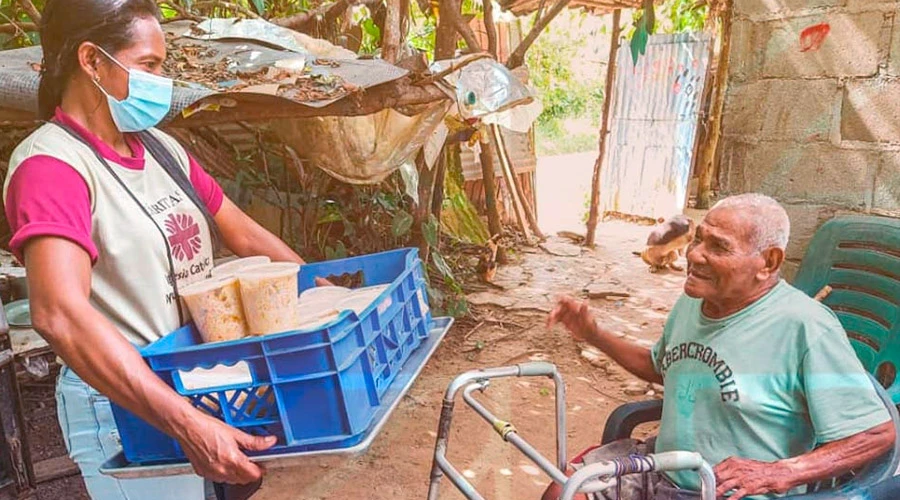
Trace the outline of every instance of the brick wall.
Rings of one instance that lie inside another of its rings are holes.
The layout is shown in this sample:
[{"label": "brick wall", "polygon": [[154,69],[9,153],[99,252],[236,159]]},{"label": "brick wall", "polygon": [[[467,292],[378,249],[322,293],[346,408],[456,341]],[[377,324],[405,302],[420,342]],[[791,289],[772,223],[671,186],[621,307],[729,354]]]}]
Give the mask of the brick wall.
[{"label": "brick wall", "polygon": [[[839,213],[851,211],[900,217],[900,0],[735,0],[728,86],[724,113],[720,181],[723,194],[758,191],[774,196],[785,205],[792,220],[792,240],[788,250],[787,275],[792,276],[814,231],[827,219]],[[825,24],[830,30],[821,45],[804,51],[811,39],[802,37],[805,29]]]}]

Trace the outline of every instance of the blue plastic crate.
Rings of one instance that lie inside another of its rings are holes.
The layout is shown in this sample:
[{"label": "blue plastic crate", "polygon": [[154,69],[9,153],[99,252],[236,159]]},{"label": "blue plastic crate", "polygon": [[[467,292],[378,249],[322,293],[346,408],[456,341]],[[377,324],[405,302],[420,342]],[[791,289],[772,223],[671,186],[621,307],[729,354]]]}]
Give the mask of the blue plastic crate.
[{"label": "blue plastic crate", "polygon": [[[301,266],[298,292],[314,286],[314,278],[362,272],[363,286],[390,285],[361,315],[346,310],[337,320],[320,329],[289,332],[216,344],[204,344],[192,323],[143,348],[141,354],[156,374],[197,408],[251,434],[278,436],[278,445],[263,453],[279,453],[354,446],[369,427],[387,389],[410,356],[431,331],[433,321],[427,299],[424,270],[415,248]],[[185,456],[178,443],[126,410],[114,404],[113,412],[119,430],[126,459],[134,464],[184,460]],[[225,377],[221,370],[232,372],[226,385],[218,385]]]}]

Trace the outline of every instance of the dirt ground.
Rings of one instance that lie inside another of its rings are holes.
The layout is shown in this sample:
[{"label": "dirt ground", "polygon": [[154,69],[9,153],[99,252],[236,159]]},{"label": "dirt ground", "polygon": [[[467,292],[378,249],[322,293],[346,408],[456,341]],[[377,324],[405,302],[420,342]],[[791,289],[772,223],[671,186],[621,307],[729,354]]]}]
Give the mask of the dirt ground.
[{"label": "dirt ground", "polygon": [[[553,239],[544,249],[534,249],[517,257],[519,261],[499,269],[495,282],[503,289],[487,288],[469,295],[477,318],[457,323],[367,454],[352,461],[317,460],[302,468],[271,470],[255,500],[334,499],[416,499],[425,498],[443,391],[455,376],[470,369],[507,365],[532,360],[551,361],[560,367],[567,385],[568,455],[599,442],[607,415],[624,402],[660,397],[661,388],[641,383],[596,352],[584,352],[562,329],[547,330],[544,321],[554,298],[562,293],[584,297],[588,288],[597,297],[607,292],[628,293],[629,297],[590,300],[598,319],[618,332],[648,346],[660,336],[666,315],[680,293],[684,273],[671,272],[650,274],[640,259],[630,254],[644,243],[649,227],[611,221],[600,226],[597,250],[589,251]],[[451,430],[449,457],[487,499],[537,499],[549,479],[498,435],[460,400]],[[479,398],[499,417],[512,421],[522,435],[551,459],[555,450],[553,385],[549,379],[510,379],[497,381]],[[441,499],[464,498],[444,479]]]},{"label": "dirt ground", "polygon": [[[600,225],[596,250],[586,250],[555,238],[539,248],[527,249],[498,271],[494,286],[482,286],[468,295],[474,314],[455,325],[366,455],[353,459],[317,459],[302,467],[270,470],[255,500],[342,499],[421,499],[426,495],[442,395],[451,379],[467,370],[541,360],[557,363],[567,384],[568,456],[599,441],[607,415],[623,402],[661,397],[661,388],[642,383],[595,351],[583,349],[560,328],[549,330],[544,322],[556,296],[567,294],[587,299],[599,320],[620,334],[648,346],[659,337],[667,314],[682,289],[683,273],[672,271],[654,274],[631,252],[640,249],[650,228],[623,222],[608,222]],[[549,478],[503,440],[460,399],[450,433],[449,457],[487,499],[538,499]],[[555,448],[553,386],[551,380],[531,379],[497,380],[479,399],[500,417],[511,421],[526,439],[552,460]],[[65,454],[55,423],[52,388],[39,386],[26,389],[25,399],[30,402],[29,432],[43,436],[30,444],[37,460]],[[39,499],[85,499],[79,476],[40,485]],[[441,491],[443,499],[464,498],[444,479]],[[638,430],[644,434],[653,431],[653,425]]]},{"label": "dirt ground", "polygon": [[[58,424],[54,391],[54,382],[58,371],[54,370],[49,377],[41,381],[20,381],[20,389],[24,408],[29,449],[33,463],[67,455],[67,453]],[[37,487],[36,500],[89,500],[81,477],[76,475],[42,483]]]}]

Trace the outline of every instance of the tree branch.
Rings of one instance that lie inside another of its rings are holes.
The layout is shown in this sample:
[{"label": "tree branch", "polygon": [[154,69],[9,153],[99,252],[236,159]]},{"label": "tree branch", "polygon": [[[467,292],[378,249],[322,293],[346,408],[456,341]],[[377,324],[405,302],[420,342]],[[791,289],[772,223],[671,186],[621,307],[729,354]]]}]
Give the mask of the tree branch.
[{"label": "tree branch", "polygon": [[191,13],[182,6],[178,4],[176,0],[158,0],[156,4],[160,7],[166,7],[176,12],[177,16],[175,18],[165,19],[162,22],[163,24],[180,20],[187,20],[198,21],[202,19],[202,18]]},{"label": "tree branch", "polygon": [[484,17],[484,21],[488,43],[488,51],[496,60],[498,57],[498,46],[497,33],[493,13],[493,0],[483,0]]},{"label": "tree branch", "polygon": [[259,15],[247,8],[241,5],[226,1],[218,0],[208,0],[206,1],[202,1],[195,3],[193,7],[198,10],[203,8],[210,7],[214,9],[217,8],[224,8],[244,15],[250,18],[257,19],[262,19]]},{"label": "tree branch", "polygon": [[383,59],[392,64],[396,64],[402,38],[401,0],[388,0],[386,6],[387,10],[385,24],[385,28],[382,38],[382,50],[381,54]]},{"label": "tree branch", "polygon": [[416,0],[420,10],[426,17],[433,17],[433,12],[431,7],[430,0]]},{"label": "tree branch", "polygon": [[38,26],[34,23],[18,23],[13,22],[9,23],[0,25],[0,34],[24,34],[30,31],[38,31]]},{"label": "tree branch", "polygon": [[434,56],[435,60],[440,60],[451,59],[455,57],[457,48],[458,31],[453,18],[455,12],[458,16],[461,9],[461,0],[443,0],[438,3],[437,25],[435,31],[435,43]]},{"label": "tree branch", "polygon": [[355,5],[368,5],[380,2],[382,0],[337,0],[336,2],[322,6],[310,11],[286,17],[270,19],[270,22],[279,26],[300,31],[307,31],[311,28],[310,24],[320,19],[324,21],[328,21],[336,19],[350,6]]},{"label": "tree branch", "polygon": [[31,0],[18,0],[19,4],[28,15],[35,24],[40,24],[42,16],[39,11],[32,2]]},{"label": "tree branch", "polygon": [[546,15],[536,21],[534,26],[521,43],[516,48],[507,61],[506,66],[510,69],[514,69],[522,65],[527,51],[550,22],[569,4],[571,0],[558,0],[549,10]]},{"label": "tree branch", "polygon": [[477,53],[483,51],[479,42],[470,25],[466,23],[460,12],[453,10],[450,19],[453,26],[462,37],[466,43],[469,52]]}]

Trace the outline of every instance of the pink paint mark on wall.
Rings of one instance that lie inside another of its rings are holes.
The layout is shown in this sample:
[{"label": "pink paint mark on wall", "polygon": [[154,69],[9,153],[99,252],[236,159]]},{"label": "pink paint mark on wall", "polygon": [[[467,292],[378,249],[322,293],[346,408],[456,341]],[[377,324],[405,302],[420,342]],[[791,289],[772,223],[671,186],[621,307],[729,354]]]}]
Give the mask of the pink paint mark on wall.
[{"label": "pink paint mark on wall", "polygon": [[801,52],[817,51],[822,45],[830,32],[830,25],[827,23],[820,23],[806,28],[801,32],[800,39],[800,44]]}]

